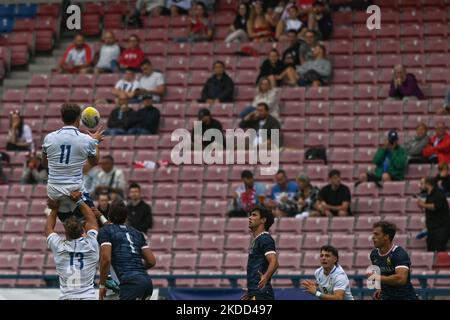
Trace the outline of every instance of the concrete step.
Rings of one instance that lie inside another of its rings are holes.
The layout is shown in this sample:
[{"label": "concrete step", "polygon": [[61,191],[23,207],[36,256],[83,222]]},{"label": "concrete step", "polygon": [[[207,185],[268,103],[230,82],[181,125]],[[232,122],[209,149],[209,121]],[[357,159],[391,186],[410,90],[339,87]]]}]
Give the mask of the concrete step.
[{"label": "concrete step", "polygon": [[29,66],[29,71],[32,73],[40,73],[44,74],[51,73],[51,70],[56,66],[54,65],[46,65],[32,64],[30,65]]},{"label": "concrete step", "polygon": [[15,71],[8,74],[8,79],[18,79],[16,80],[23,79],[31,79],[32,74],[28,71]]},{"label": "concrete step", "polygon": [[30,80],[29,78],[19,79],[8,79],[8,78],[3,81],[3,87],[6,88],[25,88],[27,84],[28,84]]}]

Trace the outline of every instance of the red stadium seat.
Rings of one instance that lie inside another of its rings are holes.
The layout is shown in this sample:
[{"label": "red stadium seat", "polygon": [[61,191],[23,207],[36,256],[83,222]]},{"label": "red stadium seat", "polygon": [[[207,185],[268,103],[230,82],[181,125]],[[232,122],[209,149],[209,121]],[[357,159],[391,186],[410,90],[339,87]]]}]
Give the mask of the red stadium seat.
[{"label": "red stadium seat", "polygon": [[172,250],[175,251],[193,252],[197,252],[198,241],[199,241],[198,235],[188,235],[180,234],[182,235],[178,235],[174,238],[173,243]]},{"label": "red stadium seat", "polygon": [[209,234],[203,234],[198,247],[199,251],[206,252],[222,252],[223,250],[225,240],[225,236],[223,235]]}]

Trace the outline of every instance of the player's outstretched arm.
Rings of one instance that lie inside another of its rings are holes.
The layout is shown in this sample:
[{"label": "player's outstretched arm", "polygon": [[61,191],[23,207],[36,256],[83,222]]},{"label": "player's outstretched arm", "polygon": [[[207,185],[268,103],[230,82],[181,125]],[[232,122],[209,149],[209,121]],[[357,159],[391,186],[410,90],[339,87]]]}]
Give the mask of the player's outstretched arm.
[{"label": "player's outstretched arm", "polygon": [[75,192],[71,192],[70,196],[73,201],[77,203],[79,202],[79,204],[80,210],[84,217],[86,221],[86,230],[94,230],[98,231],[99,227],[97,221],[97,219],[95,215],[91,209],[87,204],[83,202],[82,197],[82,193],[78,191],[73,191]]},{"label": "player's outstretched arm", "polygon": [[[100,126],[95,133],[92,133],[88,132],[88,135],[99,143],[103,140],[104,136],[103,134],[105,130],[103,126]],[[93,167],[97,165],[99,161],[100,157],[100,151],[99,153],[98,143],[96,146],[96,152],[95,156],[89,157],[88,160],[89,164]]]},{"label": "player's outstretched arm", "polygon": [[149,247],[142,249],[142,255],[145,263],[144,266],[147,269],[153,268],[156,264],[156,259],[152,251]]},{"label": "player's outstretched arm", "polygon": [[112,248],[110,244],[105,243],[101,245],[100,250],[100,269],[99,290],[99,300],[103,300],[106,294],[106,282],[110,268],[111,262],[111,256]]},{"label": "player's outstretched arm", "polygon": [[302,288],[303,288],[309,293],[316,296],[317,297],[321,300],[344,300],[345,294],[345,290],[334,290],[334,294],[324,294],[317,290],[317,286],[316,282],[308,280],[304,280],[301,284]]},{"label": "player's outstretched arm", "polygon": [[47,221],[45,227],[45,236],[47,237],[54,232],[55,227],[57,218],[57,214],[59,205],[58,202],[50,199],[48,199],[47,204],[49,208],[51,211],[48,215],[47,217]]}]

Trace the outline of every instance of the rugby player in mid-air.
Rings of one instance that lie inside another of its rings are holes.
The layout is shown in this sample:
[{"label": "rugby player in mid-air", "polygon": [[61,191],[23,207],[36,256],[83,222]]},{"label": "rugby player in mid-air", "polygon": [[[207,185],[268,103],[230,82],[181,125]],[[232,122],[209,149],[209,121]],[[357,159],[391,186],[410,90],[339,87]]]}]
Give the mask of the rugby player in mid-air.
[{"label": "rugby player in mid-air", "polygon": [[[81,112],[81,108],[76,104],[63,104],[61,108],[61,115],[64,126],[60,129],[50,133],[44,138],[43,147],[43,164],[49,168],[47,190],[49,198],[59,202],[58,216],[62,221],[71,216],[77,207],[75,203],[70,199],[70,193],[74,191],[81,191],[83,194],[83,199],[91,207],[95,206],[89,198],[89,194],[85,193],[83,182],[83,167],[87,160],[91,166],[95,166],[98,162],[99,158],[98,144],[103,140],[103,128],[101,127],[94,133],[85,134],[79,131]],[[82,215],[77,211],[77,216],[82,219]]]},{"label": "rugby player in mid-air", "polygon": [[393,240],[396,233],[396,225],[386,221],[381,221],[373,224],[373,235],[372,237],[375,248],[370,255],[370,259],[373,265],[379,268],[380,275],[368,274],[369,280],[373,281],[373,279],[380,281],[381,286],[381,290],[377,290],[374,294],[374,299],[389,300],[419,300],[410,280],[410,274],[411,262],[408,253],[400,246],[393,244]]},{"label": "rugby player in mid-air", "polygon": [[274,293],[271,284],[271,278],[279,266],[274,240],[268,231],[274,222],[274,218],[271,211],[261,206],[256,206],[251,212],[249,219],[249,228],[253,236],[253,238],[248,258],[247,269],[247,293],[240,299],[245,300],[274,300]]},{"label": "rugby player in mid-air", "polygon": [[106,293],[106,282],[111,264],[119,281],[120,291],[119,296],[120,300],[144,300],[151,297],[153,291],[153,287],[151,279],[146,270],[155,266],[156,260],[154,255],[146,241],[143,234],[132,227],[125,224],[128,212],[126,205],[121,201],[116,200],[111,205],[109,213],[109,220],[112,224],[106,224],[100,231],[98,237],[98,241],[100,245],[100,264],[99,299],[104,300]]}]

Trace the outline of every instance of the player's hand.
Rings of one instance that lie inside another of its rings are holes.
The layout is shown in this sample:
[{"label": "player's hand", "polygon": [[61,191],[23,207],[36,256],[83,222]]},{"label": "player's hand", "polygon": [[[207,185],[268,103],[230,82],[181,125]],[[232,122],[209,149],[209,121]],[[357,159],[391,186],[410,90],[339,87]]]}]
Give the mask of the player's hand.
[{"label": "player's hand", "polygon": [[302,280],[301,286],[308,292],[314,296],[317,290],[316,284],[313,281],[307,280],[303,281]]},{"label": "player's hand", "polygon": [[91,211],[93,212],[96,217],[96,218],[100,218],[101,215],[102,217],[102,213],[95,207],[91,207]]},{"label": "player's hand", "polygon": [[423,208],[425,204],[425,203],[422,199],[418,199],[417,201],[417,205],[421,208]]},{"label": "player's hand", "polygon": [[80,200],[82,197],[82,193],[79,191],[74,191],[70,193],[70,197],[72,201],[76,202]]},{"label": "player's hand", "polygon": [[47,206],[52,210],[57,210],[59,208],[59,204],[58,201],[48,198],[47,202]]},{"label": "player's hand", "polygon": [[91,137],[99,142],[101,142],[102,141],[104,137],[103,132],[104,134],[105,128],[102,126],[100,126],[96,131],[95,133],[88,132],[89,136],[91,136]]},{"label": "player's hand", "polygon": [[381,298],[381,290],[376,290],[373,295],[373,299],[376,300],[380,300]]},{"label": "player's hand", "polygon": [[265,287],[268,281],[268,280],[265,274],[262,274],[259,270],[258,273],[260,276],[260,280],[258,284],[258,288],[261,289]]},{"label": "player's hand", "polygon": [[99,291],[99,300],[104,300],[104,299],[106,296],[107,289],[105,288],[100,288]]},{"label": "player's hand", "polygon": [[248,289],[249,288],[244,288],[242,289],[246,292],[241,296],[240,300],[249,300]]}]

